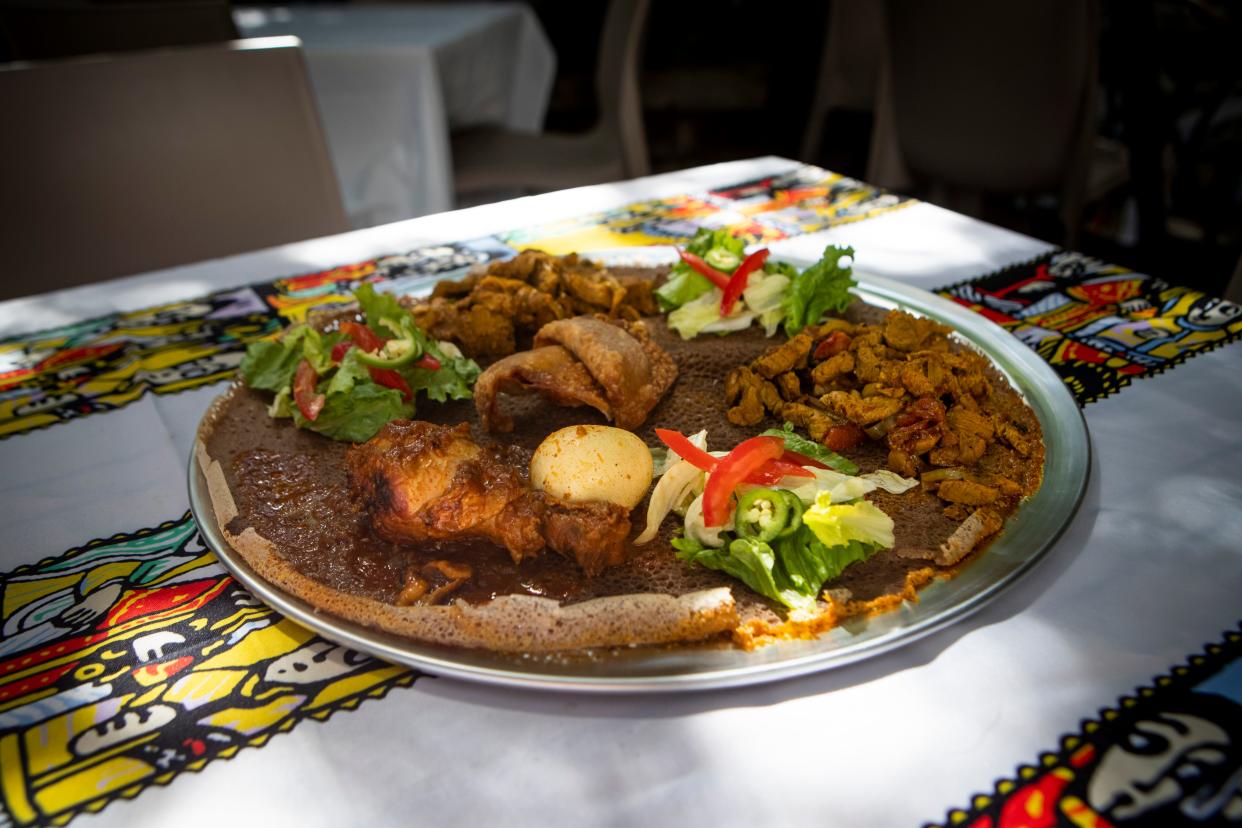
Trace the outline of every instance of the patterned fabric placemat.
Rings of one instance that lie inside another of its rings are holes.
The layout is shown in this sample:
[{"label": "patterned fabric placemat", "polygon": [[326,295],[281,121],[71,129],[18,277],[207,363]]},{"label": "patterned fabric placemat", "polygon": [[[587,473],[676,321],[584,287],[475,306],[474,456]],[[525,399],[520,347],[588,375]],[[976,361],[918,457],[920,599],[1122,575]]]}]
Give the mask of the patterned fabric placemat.
[{"label": "patterned fabric placemat", "polygon": [[1242,306],[1069,251],[1057,251],[984,277],[945,288],[938,292],[998,323],[1034,349],[1062,377],[1081,405],[1115,393],[1135,378],[1152,375],[1242,336]]},{"label": "patterned fabric placemat", "polygon": [[257,745],[309,718],[321,720],[414,681],[419,673],[379,661],[321,638],[257,601],[225,571],[204,543],[190,514],[153,528],[99,540],[0,576],[0,825],[62,825],[78,813],[98,810],[117,799],[134,797],[148,786],[166,784],[179,775]]},{"label": "patterned fabric placemat", "polygon": [[463,242],[421,248],[321,271],[213,293],[207,296],[127,313],[116,313],[57,328],[0,340],[0,439],[123,407],[149,394],[170,394],[226,380],[235,371],[249,342],[273,335],[288,323],[302,320],[310,309],[350,301],[350,290],[361,281],[391,283],[387,289],[411,293],[470,268],[533,246],[555,253],[683,242],[703,226],[726,227],[749,242],[777,240],[879,215],[913,202],[817,167],[803,166],[785,174],[746,181],[703,193],[637,202],[618,209]]},{"label": "patterned fabric placemat", "polygon": [[1081,724],[1077,732],[1061,737],[1059,749],[1042,754],[1036,763],[1021,766],[1011,778],[998,780],[992,793],[975,796],[968,808],[952,810],[935,828],[1114,828],[1166,828],[1177,825],[1220,826],[1242,824],[1242,625],[1188,660]]}]

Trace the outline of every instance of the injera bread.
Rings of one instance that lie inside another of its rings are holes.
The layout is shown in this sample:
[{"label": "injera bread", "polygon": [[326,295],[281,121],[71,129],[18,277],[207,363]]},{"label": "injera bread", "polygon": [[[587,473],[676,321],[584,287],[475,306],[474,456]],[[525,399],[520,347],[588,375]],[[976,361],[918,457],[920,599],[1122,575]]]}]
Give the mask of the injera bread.
[{"label": "injera bread", "polygon": [[[441,644],[506,652],[543,652],[698,640],[729,633],[743,646],[762,642],[770,631],[784,638],[819,634],[846,616],[894,608],[932,578],[950,576],[957,568],[937,568],[907,554],[910,548],[936,548],[958,525],[944,516],[938,499],[917,489],[900,497],[877,494],[876,502],[897,521],[898,549],[882,551],[837,578],[819,612],[793,620],[725,574],[680,563],[668,543],[677,522],[668,519],[656,541],[638,548],[630,562],[591,580],[578,573],[583,589],[565,601],[525,594],[501,595],[489,601],[456,601],[446,606],[394,606],[395,587],[379,592],[330,581],[255,530],[235,501],[228,451],[238,446],[236,435],[214,440],[219,424],[248,419],[267,434],[256,434],[253,445],[262,446],[275,434],[301,451],[343,452],[339,444],[294,428],[289,421],[260,421],[265,398],[237,385],[214,403],[199,428],[195,454],[208,483],[214,513],[224,536],[264,580],[328,613],[401,636]],[[750,360],[782,341],[754,329],[725,337],[680,341],[658,317],[646,320],[651,336],[676,359],[681,376],[636,433],[650,446],[660,445],[652,429],[669,426],[688,434],[707,428],[710,448],[727,448],[776,422],[753,428],[737,428],[726,420],[722,382],[730,367]],[[499,438],[531,450],[551,431],[573,424],[604,421],[600,414],[581,408],[558,408],[534,396],[510,401],[517,424],[515,431]],[[417,417],[443,423],[471,422],[476,440],[490,437],[479,427],[472,400],[437,405],[421,400]],[[866,472],[882,466],[885,451],[876,445],[847,452]],[[848,316],[863,321],[876,321],[883,312],[857,303]],[[564,569],[575,566],[547,551],[539,565]],[[641,528],[645,501],[632,512],[636,535]]]}]

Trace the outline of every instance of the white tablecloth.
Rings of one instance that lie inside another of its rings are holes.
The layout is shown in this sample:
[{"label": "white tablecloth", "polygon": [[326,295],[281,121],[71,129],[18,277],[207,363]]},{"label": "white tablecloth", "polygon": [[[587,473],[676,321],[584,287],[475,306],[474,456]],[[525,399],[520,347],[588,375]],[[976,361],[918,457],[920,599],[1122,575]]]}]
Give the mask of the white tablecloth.
[{"label": "white tablecloth", "polygon": [[[254,824],[315,826],[404,824],[475,825],[911,825],[939,819],[1076,729],[1081,720],[1213,640],[1242,616],[1242,448],[1237,431],[1242,402],[1242,348],[1231,344],[1085,407],[1094,451],[1092,479],[1082,508],[1047,558],[979,614],[903,649],[826,673],[754,688],[659,697],[593,697],[509,690],[429,677],[321,723],[304,723],[268,743],[141,793],[75,824],[128,826]],[[186,509],[185,468],[195,424],[218,388],[206,388],[169,397],[150,396],[121,410],[0,441],[0,572],[56,554],[82,542],[176,517]],[[789,169],[794,163],[772,157],[535,197],[391,225],[0,305],[0,333],[12,333],[414,247],[464,238]],[[775,254],[818,253],[826,239],[855,245],[858,267],[931,289],[1037,255],[1048,245],[922,203],[887,215],[774,245]]]},{"label": "white tablecloth", "polygon": [[522,3],[439,4],[318,6],[237,9],[233,15],[243,37],[297,35],[303,42],[308,69],[348,214],[354,227],[365,227],[451,209],[454,203],[449,129],[489,124],[532,133],[541,129],[555,73],[555,55],[532,10]]}]

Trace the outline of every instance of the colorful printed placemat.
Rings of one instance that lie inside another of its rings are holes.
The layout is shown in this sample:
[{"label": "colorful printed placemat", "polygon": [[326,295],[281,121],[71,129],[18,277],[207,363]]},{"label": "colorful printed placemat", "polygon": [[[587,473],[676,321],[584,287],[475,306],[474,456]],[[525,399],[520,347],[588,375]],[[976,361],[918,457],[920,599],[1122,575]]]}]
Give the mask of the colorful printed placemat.
[{"label": "colorful printed placemat", "polygon": [[702,226],[726,227],[749,242],[777,240],[879,215],[913,202],[820,168],[804,166],[785,174],[746,181],[703,193],[638,202],[587,216],[464,242],[426,247],[331,269],[218,292],[203,297],[127,313],[116,313],[58,328],[0,340],[0,439],[126,406],[148,394],[171,394],[221,381],[232,376],[249,342],[271,335],[314,308],[350,301],[349,291],[361,281],[387,284],[390,290],[411,294],[472,267],[534,246],[556,253],[686,241]]},{"label": "colorful printed placemat", "polygon": [[1069,251],[1057,251],[984,277],[942,289],[939,293],[991,319],[1029,345],[1060,374],[1080,404],[1096,401],[1129,384],[1134,378],[1152,375],[1242,336],[1242,306]]},{"label": "colorful printed placemat", "polygon": [[62,825],[75,815],[136,794],[250,746],[255,746],[309,718],[321,720],[414,681],[418,674],[326,641],[264,606],[229,576],[203,542],[189,513],[155,528],[96,541],[0,577],[0,825]]},{"label": "colorful printed placemat", "polygon": [[1020,767],[1014,777],[998,781],[992,793],[975,796],[969,808],[953,810],[935,828],[1114,828],[1166,828],[1179,825],[1218,826],[1242,824],[1242,624],[1202,652],[1082,723],[1076,733],[1062,737],[1059,749],[1043,754],[1036,763]]}]

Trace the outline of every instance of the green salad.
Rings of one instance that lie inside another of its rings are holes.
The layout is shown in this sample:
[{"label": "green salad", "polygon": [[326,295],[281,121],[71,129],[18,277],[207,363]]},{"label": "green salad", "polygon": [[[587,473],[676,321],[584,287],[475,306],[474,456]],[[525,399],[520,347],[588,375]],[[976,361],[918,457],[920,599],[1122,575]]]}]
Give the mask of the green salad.
[{"label": "green salad", "polygon": [[340,441],[365,442],[391,420],[412,417],[416,411],[415,396],[420,392],[437,402],[468,398],[480,368],[450,343],[433,341],[417,326],[411,313],[391,295],[378,293],[371,284],[361,284],[354,292],[365,322],[343,321],[335,331],[321,332],[304,324],[289,327],[279,338],[250,344],[240,366],[242,380],[252,388],[276,393],[268,412],[275,418],[292,418],[296,425]]},{"label": "green salad", "polygon": [[765,247],[746,255],[743,242],[724,229],[710,230],[703,227],[679,254],[679,260],[655,294],[662,310],[668,311],[668,324],[685,340],[703,333],[724,334],[745,329],[757,321],[769,336],[782,326],[789,336],[822,319],[825,313],[842,311],[853,301],[849,291],[856,283],[852,277],[853,248],[828,246],[820,260],[802,271],[785,262],[770,261]]},{"label": "green salad", "polygon": [[681,560],[730,574],[760,594],[793,610],[813,605],[825,583],[839,576],[848,567],[894,545],[893,519],[863,497],[876,488],[899,494],[919,484],[886,470],[863,475],[848,460],[783,428],[745,440],[729,452],[707,452],[705,431],[689,437],[667,429],[656,429],[657,436],[669,447],[668,461],[649,500],[646,529],[634,542],[641,544],[654,539],[663,520],[673,511],[682,517],[681,534],[671,542]]}]

